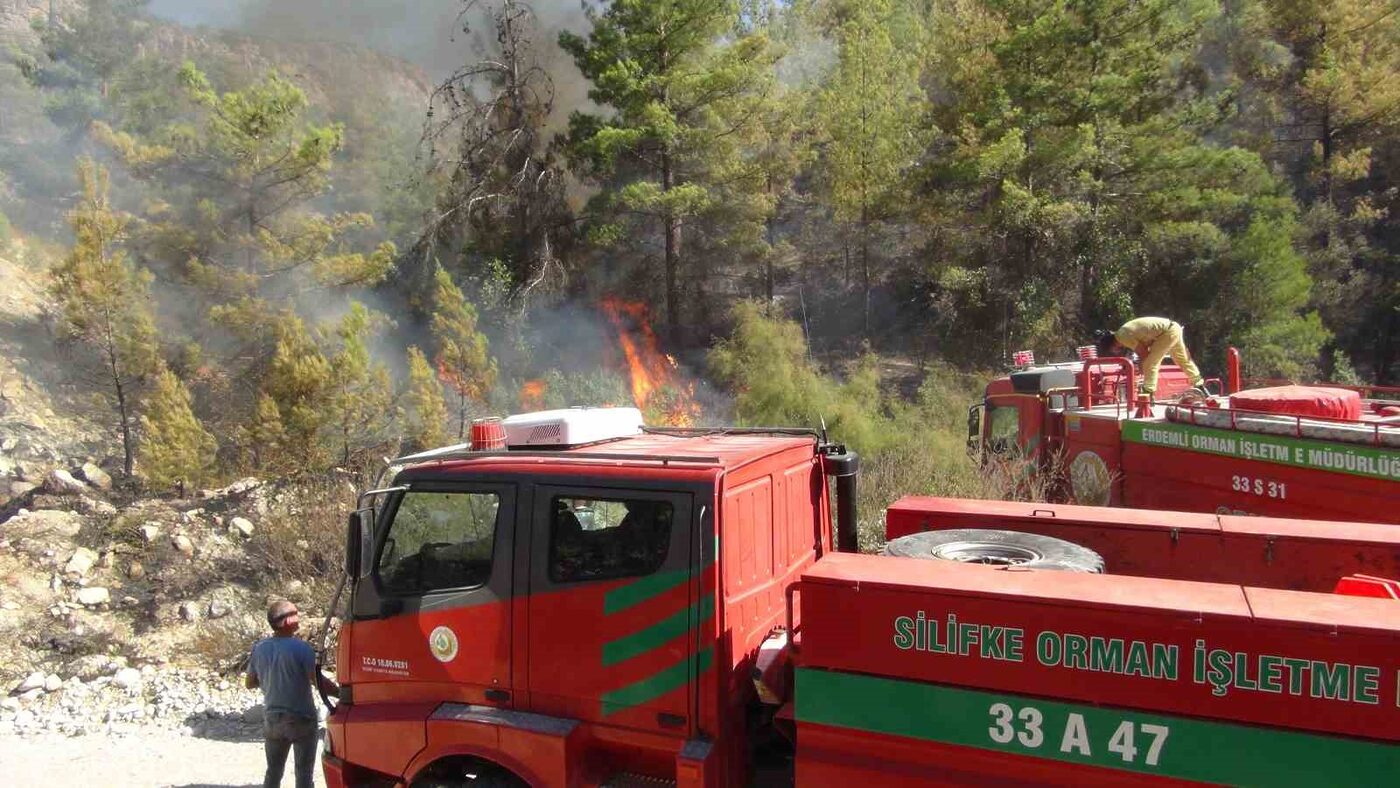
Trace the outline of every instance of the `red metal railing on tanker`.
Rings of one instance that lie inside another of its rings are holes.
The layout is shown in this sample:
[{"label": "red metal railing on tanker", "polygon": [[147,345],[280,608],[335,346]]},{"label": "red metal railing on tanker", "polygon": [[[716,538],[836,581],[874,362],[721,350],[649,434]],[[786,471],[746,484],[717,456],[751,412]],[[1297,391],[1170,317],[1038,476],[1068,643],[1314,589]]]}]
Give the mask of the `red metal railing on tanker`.
[{"label": "red metal railing on tanker", "polygon": [[1175,405],[1179,409],[1186,409],[1191,412],[1190,425],[1212,427],[1208,424],[1202,424],[1196,420],[1196,411],[1229,414],[1230,428],[1243,431],[1258,432],[1247,427],[1241,427],[1238,423],[1238,418],[1263,418],[1282,424],[1284,419],[1293,419],[1293,436],[1298,438],[1313,437],[1303,434],[1304,421],[1330,423],[1352,427],[1366,427],[1371,433],[1370,443],[1378,447],[1385,447],[1380,438],[1382,429],[1395,430],[1400,431],[1400,425],[1375,422],[1368,423],[1349,419],[1321,416],[1299,416],[1294,414],[1231,408],[1221,408],[1195,403],[1179,403]]}]

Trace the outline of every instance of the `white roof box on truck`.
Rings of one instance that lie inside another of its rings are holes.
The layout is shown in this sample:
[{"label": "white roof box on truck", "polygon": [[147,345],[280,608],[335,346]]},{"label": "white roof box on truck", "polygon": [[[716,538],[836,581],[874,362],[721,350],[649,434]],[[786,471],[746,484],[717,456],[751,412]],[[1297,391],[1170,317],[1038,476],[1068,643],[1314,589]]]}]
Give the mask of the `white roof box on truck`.
[{"label": "white roof box on truck", "polygon": [[643,418],[639,409],[632,407],[612,408],[575,408],[544,411],[509,416],[503,420],[507,446],[513,448],[552,446],[575,446],[640,435],[643,427]]}]

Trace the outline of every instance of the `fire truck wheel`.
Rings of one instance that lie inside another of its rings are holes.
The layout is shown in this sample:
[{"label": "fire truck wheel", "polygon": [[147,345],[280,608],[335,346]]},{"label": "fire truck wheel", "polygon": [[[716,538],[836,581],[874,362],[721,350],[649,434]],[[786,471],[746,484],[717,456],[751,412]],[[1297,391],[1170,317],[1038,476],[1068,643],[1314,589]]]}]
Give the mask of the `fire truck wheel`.
[{"label": "fire truck wheel", "polygon": [[484,760],[472,758],[450,758],[434,764],[412,782],[411,788],[528,788],[528,784],[509,771]]},{"label": "fire truck wheel", "polygon": [[886,555],[916,558],[948,560],[1021,569],[1040,569],[1092,573],[1102,573],[1104,566],[1103,558],[1092,550],[1068,541],[1042,535],[995,529],[950,529],[913,534],[889,541],[881,552]]}]

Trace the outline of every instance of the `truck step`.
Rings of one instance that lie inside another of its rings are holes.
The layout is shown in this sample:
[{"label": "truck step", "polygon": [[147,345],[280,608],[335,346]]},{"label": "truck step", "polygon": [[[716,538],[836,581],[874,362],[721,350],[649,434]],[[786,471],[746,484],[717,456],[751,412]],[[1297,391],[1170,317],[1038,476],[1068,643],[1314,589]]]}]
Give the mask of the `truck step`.
[{"label": "truck step", "polygon": [[600,788],[675,788],[677,781],[672,779],[627,773],[620,773],[605,780],[600,784]]}]

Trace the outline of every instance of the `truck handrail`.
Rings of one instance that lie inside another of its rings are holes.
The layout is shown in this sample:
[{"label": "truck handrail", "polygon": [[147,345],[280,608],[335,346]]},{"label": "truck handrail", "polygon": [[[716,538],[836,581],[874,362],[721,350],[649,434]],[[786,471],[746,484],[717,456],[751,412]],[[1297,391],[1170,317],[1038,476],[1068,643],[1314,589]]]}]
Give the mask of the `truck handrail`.
[{"label": "truck handrail", "polygon": [[494,457],[507,458],[600,461],[617,462],[621,461],[643,463],[717,465],[721,460],[717,457],[703,456],[611,453],[599,452],[578,452],[562,447],[556,450],[484,450],[480,451],[464,450],[431,455],[416,460],[414,455],[397,458],[394,463],[412,464],[441,463],[449,461]]},{"label": "truck handrail", "polygon": [[1199,423],[1196,415],[1198,411],[1219,414],[1228,414],[1229,429],[1251,432],[1264,432],[1239,423],[1239,418],[1265,418],[1273,421],[1281,426],[1292,420],[1293,437],[1316,439],[1320,436],[1304,434],[1306,422],[1324,422],[1323,426],[1328,423],[1354,428],[1363,428],[1371,433],[1370,445],[1387,448],[1381,437],[1383,429],[1400,433],[1400,427],[1395,425],[1324,416],[1302,416],[1294,414],[1235,408],[1220,408],[1198,403],[1174,403],[1177,412],[1190,411],[1190,425],[1218,428],[1214,425]]},{"label": "truck handrail", "polygon": [[[1139,406],[1136,379],[1136,370],[1132,360],[1124,357],[1103,357],[1085,361],[1079,373],[1079,386],[1081,397],[1081,406],[1088,409],[1093,407],[1094,401],[1092,382],[1093,381],[1092,368],[1101,365],[1117,366],[1125,374],[1127,381],[1127,404],[1129,414],[1137,413]],[[1115,396],[1114,403],[1119,405],[1119,401]]]}]

